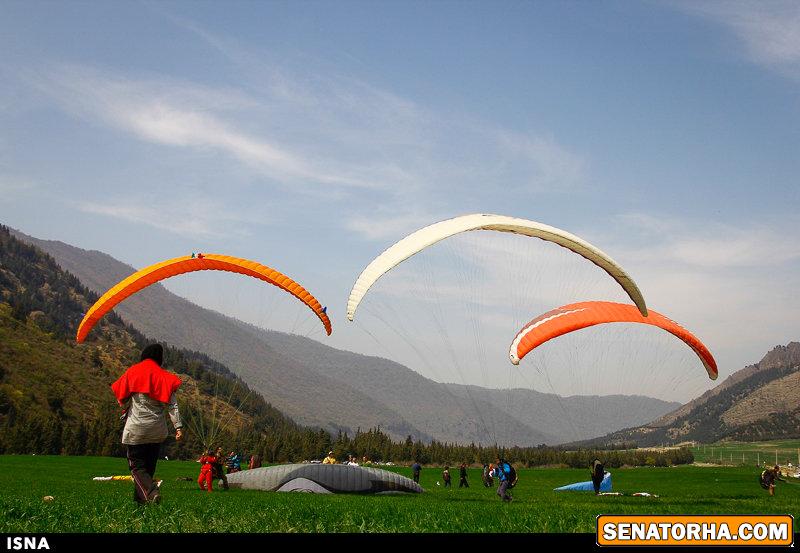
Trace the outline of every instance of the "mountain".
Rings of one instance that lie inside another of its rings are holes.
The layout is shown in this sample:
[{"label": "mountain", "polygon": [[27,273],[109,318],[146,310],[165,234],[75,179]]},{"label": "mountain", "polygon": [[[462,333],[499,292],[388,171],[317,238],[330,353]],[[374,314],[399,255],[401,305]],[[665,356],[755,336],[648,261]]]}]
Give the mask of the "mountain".
[{"label": "mountain", "polygon": [[[394,438],[403,438],[408,435],[426,441],[491,443],[529,445],[590,438],[604,431],[645,423],[674,410],[677,404],[649,398],[623,396],[562,398],[529,390],[501,391],[437,383],[393,361],[336,349],[301,336],[261,329],[198,306],[171,293],[159,285],[154,285],[123,302],[115,310],[126,321],[149,336],[187,349],[200,351],[229,367],[274,406],[300,424],[320,427],[332,431],[379,427]],[[136,270],[104,253],[85,250],[56,241],[41,240],[16,232],[16,236],[46,251],[64,268],[97,293],[101,293]],[[582,414],[586,415],[576,429],[575,422]],[[562,416],[565,406],[571,410],[570,416]]]},{"label": "mountain", "polygon": [[[563,397],[527,389],[497,390],[448,383],[451,392],[464,397],[469,392],[474,396],[490,403],[497,409],[501,409],[525,424],[542,428],[559,428],[560,443],[578,441],[587,436],[600,436],[607,432],[609,421],[618,426],[629,427],[647,423],[654,410],[673,409],[680,404],[674,402],[670,403],[643,396],[626,396],[622,395],[600,396],[573,396]],[[656,406],[650,405],[654,402],[659,402]]]},{"label": "mountain", "polygon": [[[73,276],[63,271],[52,258],[36,248],[15,239],[5,227],[0,226],[0,453],[22,453],[118,455],[124,453],[120,442],[120,409],[108,387],[127,367],[137,361],[139,353],[148,340],[113,313],[106,317],[91,344],[75,344],[74,329],[82,314],[98,298]],[[200,353],[166,347],[163,366],[179,374],[182,382],[178,399],[184,422],[190,431],[182,442],[169,444],[169,455],[192,459],[204,446],[202,440],[213,436],[229,444],[235,444],[247,451],[261,451],[265,460],[286,459],[305,450],[315,455],[331,446],[331,436],[320,436],[316,429],[302,428],[265,402],[224,366]]]},{"label": "mountain", "polygon": [[[301,424],[325,428],[331,431],[382,426],[396,436],[417,435],[429,437],[389,409],[353,389],[308,368],[295,360],[295,356],[280,353],[258,338],[258,329],[247,327],[228,317],[199,307],[169,292],[161,285],[154,285],[126,300],[115,311],[135,327],[155,339],[204,353],[228,366],[235,367],[234,371],[280,410]],[[37,240],[17,233],[21,238],[47,252],[66,270],[75,275],[88,287],[99,294],[134,271],[132,267],[121,263],[101,252],[81,250],[59,242]],[[353,426],[347,421],[357,421]]]},{"label": "mountain", "polygon": [[719,385],[681,407],[646,425],[625,429],[585,443],[595,445],[603,443],[635,442],[641,446],[657,445],[661,443],[691,441],[710,443],[722,440],[755,441],[759,440],[800,437],[800,343],[792,342],[784,346],[777,346],[765,355],[761,361],[737,371]]}]

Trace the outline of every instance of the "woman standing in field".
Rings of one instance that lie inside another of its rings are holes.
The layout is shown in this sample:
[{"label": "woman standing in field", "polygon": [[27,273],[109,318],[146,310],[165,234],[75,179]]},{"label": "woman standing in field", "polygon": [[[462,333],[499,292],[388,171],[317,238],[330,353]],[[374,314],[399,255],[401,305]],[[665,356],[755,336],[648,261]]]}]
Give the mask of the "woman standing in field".
[{"label": "woman standing in field", "polygon": [[160,503],[161,498],[158,486],[153,479],[161,446],[168,434],[166,415],[168,414],[176,431],[175,440],[182,439],[182,423],[175,396],[181,382],[177,376],[161,368],[163,361],[163,347],[159,344],[151,344],[142,351],[140,362],[130,367],[111,387],[119,403],[124,409],[125,424],[122,436],[122,443],[127,446],[127,457],[134,485],[134,498],[139,504],[152,503]]}]

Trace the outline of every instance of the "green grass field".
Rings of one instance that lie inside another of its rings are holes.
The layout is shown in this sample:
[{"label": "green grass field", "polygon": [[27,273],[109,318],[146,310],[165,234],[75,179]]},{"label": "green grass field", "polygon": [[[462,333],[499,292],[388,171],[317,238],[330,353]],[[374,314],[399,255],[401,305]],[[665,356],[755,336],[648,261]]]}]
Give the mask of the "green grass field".
[{"label": "green grass field", "polygon": [[[598,497],[586,492],[552,492],[553,487],[588,479],[588,470],[568,469],[522,469],[512,504],[503,504],[492,490],[481,486],[478,468],[470,471],[470,489],[446,489],[436,485],[441,470],[430,467],[423,468],[421,482],[427,491],[423,494],[384,496],[291,494],[235,490],[206,493],[198,490],[196,483],[176,480],[181,477],[197,478],[198,466],[195,462],[159,461],[157,476],[163,479],[163,504],[139,507],[133,503],[131,482],[94,482],[91,477],[128,473],[125,459],[85,457],[0,456],[0,531],[5,532],[467,532],[594,532],[595,516],[601,513],[784,513],[800,516],[800,484],[779,484],[775,497],[769,497],[758,485],[756,467],[694,467],[614,469],[613,490],[627,493],[646,491],[661,497]],[[45,495],[55,496],[53,502],[43,502]],[[410,469],[396,468],[400,472],[410,476]]]},{"label": "green grass field", "polygon": [[779,440],[764,442],[729,442],[698,446],[690,448],[697,462],[704,462],[731,465],[746,465],[757,466],[766,463],[772,465],[777,461],[781,466],[790,463],[796,466],[800,466],[800,440]]}]

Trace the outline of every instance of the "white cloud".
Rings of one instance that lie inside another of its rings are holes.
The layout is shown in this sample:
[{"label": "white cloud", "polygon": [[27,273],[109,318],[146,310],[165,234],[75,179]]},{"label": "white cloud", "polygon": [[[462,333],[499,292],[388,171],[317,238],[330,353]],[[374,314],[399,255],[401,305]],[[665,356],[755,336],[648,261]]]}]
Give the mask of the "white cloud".
[{"label": "white cloud", "polygon": [[202,239],[241,235],[245,233],[240,222],[253,222],[242,217],[236,216],[222,210],[212,202],[195,200],[170,203],[161,198],[157,201],[147,202],[142,206],[142,199],[118,198],[105,202],[77,202],[72,205],[81,212],[108,217],[154,228],[192,238]]},{"label": "white cloud", "polygon": [[[234,60],[243,77],[237,88],[215,87],[159,76],[136,76],[79,65],[49,66],[42,73],[27,72],[27,81],[66,111],[82,119],[107,126],[147,143],[185,150],[203,164],[213,159],[219,171],[226,163],[233,166],[228,172],[247,170],[254,176],[238,186],[257,186],[339,203],[345,217],[379,206],[390,214],[391,222],[374,231],[363,215],[345,224],[348,229],[373,239],[385,236],[403,220],[424,220],[416,214],[452,209],[454,203],[464,205],[480,202],[501,190],[514,189],[529,196],[572,189],[583,177],[583,159],[557,143],[555,139],[532,132],[514,132],[465,117],[446,117],[432,113],[411,100],[329,68],[321,72],[289,70],[229,45],[203,35],[202,29],[191,28],[217,49],[224,48],[227,60]],[[400,206],[400,216],[390,211]]]},{"label": "white cloud", "polygon": [[609,248],[626,260],[625,266],[641,288],[649,307],[679,322],[703,340],[717,357],[724,377],[748,363],[756,362],[773,344],[797,338],[796,330],[800,324],[800,297],[796,291],[800,247],[796,239],[797,220],[766,222],[742,221],[738,226],[637,213],[621,216],[616,241]]},{"label": "white cloud", "polygon": [[731,0],[719,1],[712,2],[681,2],[674,5],[687,12],[707,18],[729,28],[744,44],[748,56],[753,62],[765,65],[794,78],[800,78],[800,3],[794,0],[773,0],[767,1]]},{"label": "white cloud", "polygon": [[502,151],[508,155],[510,163],[515,161],[528,169],[523,175],[526,181],[520,184],[541,188],[553,188],[562,191],[571,189],[583,180],[585,162],[581,157],[567,150],[550,137],[525,135],[508,131],[498,131],[496,135],[498,143]]},{"label": "white cloud", "polygon": [[[175,16],[160,10],[163,14],[180,27],[193,33],[214,50],[224,56],[257,83],[260,90],[267,89],[269,97],[276,102],[305,110],[312,110],[317,118],[331,118],[335,120],[343,114],[358,114],[364,124],[374,130],[378,126],[391,130],[395,138],[402,134],[398,130],[419,127],[427,117],[422,109],[413,102],[362,80],[342,74],[330,68],[322,71],[311,70],[299,75],[293,74],[276,63],[269,61],[269,54],[257,54],[240,45],[234,38],[215,34],[191,20]],[[303,59],[300,65],[317,67],[321,62],[298,54]],[[414,130],[414,143],[420,138]]]},{"label": "white cloud", "polygon": [[334,161],[313,159],[269,140],[241,130],[231,112],[243,112],[257,108],[257,104],[241,92],[224,89],[217,90],[167,79],[161,80],[132,80],[81,67],[65,66],[52,71],[47,79],[38,79],[38,85],[60,103],[84,117],[97,118],[119,129],[133,134],[142,140],[160,144],[221,152],[241,161],[267,177],[311,184],[315,183],[351,187],[379,187],[383,184],[373,175],[363,173],[358,167],[342,166]]},{"label": "white cloud", "polygon": [[758,229],[748,230],[732,229],[729,235],[725,237],[720,236],[704,239],[688,239],[670,245],[667,251],[670,257],[690,265],[713,268],[762,267],[778,265],[800,258],[800,246],[794,237],[789,237],[767,229]]},{"label": "white cloud", "polygon": [[376,241],[384,241],[390,239],[399,240],[408,234],[437,220],[435,216],[422,213],[406,213],[402,214],[386,213],[384,215],[376,214],[369,216],[360,215],[349,218],[345,223],[345,228],[360,235],[367,240]]},{"label": "white cloud", "polygon": [[651,261],[657,260],[665,264],[678,264],[690,267],[724,270],[745,267],[760,268],[779,265],[800,259],[800,244],[797,239],[796,221],[789,221],[773,225],[750,223],[735,226],[728,224],[682,221],[677,219],[659,218],[639,213],[621,217],[646,240],[647,246],[639,249],[636,253],[628,252],[628,258]]}]

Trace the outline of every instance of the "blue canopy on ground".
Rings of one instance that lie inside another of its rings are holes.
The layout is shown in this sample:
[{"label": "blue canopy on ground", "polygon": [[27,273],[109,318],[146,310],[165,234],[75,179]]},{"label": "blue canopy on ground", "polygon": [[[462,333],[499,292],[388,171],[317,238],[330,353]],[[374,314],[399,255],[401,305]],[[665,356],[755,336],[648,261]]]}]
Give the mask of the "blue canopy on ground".
[{"label": "blue canopy on ground", "polygon": [[[555,488],[554,491],[593,491],[594,489],[592,481],[585,481],[563,486],[558,488]],[[605,472],[604,477],[601,483],[600,490],[602,492],[608,492],[612,490],[611,472]]]}]

